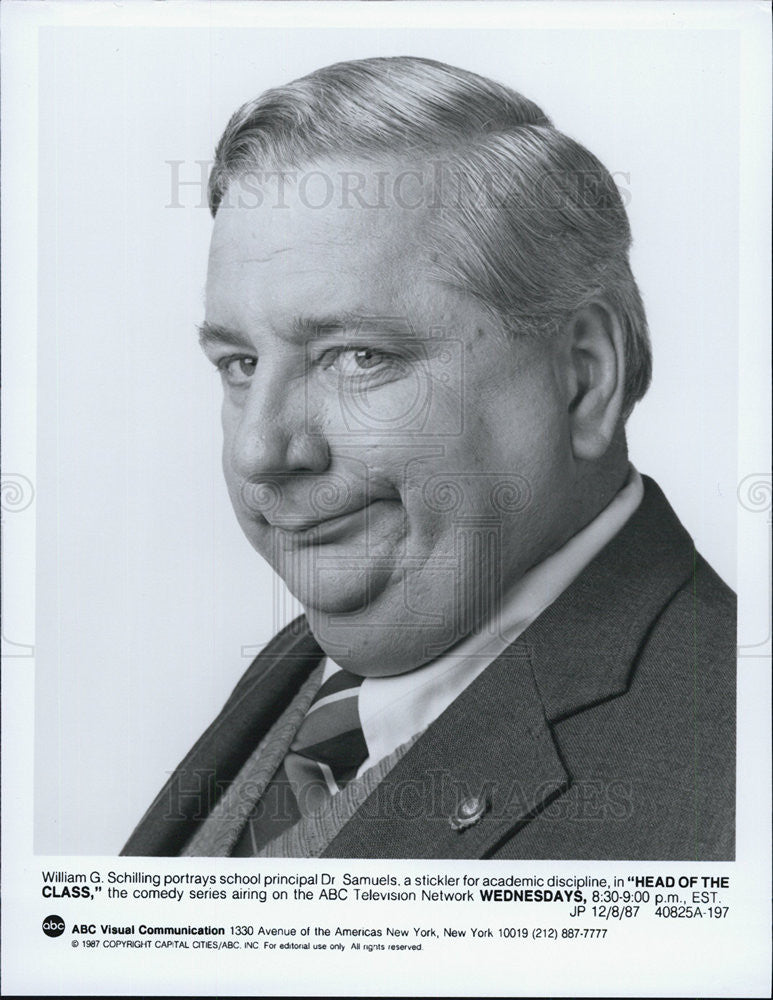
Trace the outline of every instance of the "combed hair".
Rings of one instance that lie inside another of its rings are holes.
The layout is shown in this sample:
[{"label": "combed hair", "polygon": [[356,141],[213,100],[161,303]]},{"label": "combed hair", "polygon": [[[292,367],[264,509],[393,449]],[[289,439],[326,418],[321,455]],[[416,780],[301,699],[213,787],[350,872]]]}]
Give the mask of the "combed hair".
[{"label": "combed hair", "polygon": [[327,159],[433,164],[435,265],[444,281],[478,298],[513,334],[548,333],[560,328],[573,311],[596,298],[604,299],[620,318],[625,344],[624,416],[645,393],[651,378],[651,351],[643,303],[629,265],[631,233],[621,196],[609,172],[587,149],[555,128],[539,106],[511,89],[473,73],[430,60],[411,57],[393,57],[344,62],[325,67],[245,104],[232,116],[218,144],[209,184],[209,206],[214,217],[231,181],[257,170],[303,168]]}]

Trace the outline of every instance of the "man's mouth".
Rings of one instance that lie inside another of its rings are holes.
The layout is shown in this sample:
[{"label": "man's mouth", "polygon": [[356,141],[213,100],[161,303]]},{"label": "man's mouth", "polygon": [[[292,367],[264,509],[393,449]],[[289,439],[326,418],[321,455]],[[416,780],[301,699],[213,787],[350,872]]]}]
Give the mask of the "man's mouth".
[{"label": "man's mouth", "polygon": [[367,530],[387,505],[394,506],[395,501],[375,500],[358,507],[326,518],[305,519],[279,518],[268,522],[270,526],[280,531],[289,542],[318,544],[334,542]]}]

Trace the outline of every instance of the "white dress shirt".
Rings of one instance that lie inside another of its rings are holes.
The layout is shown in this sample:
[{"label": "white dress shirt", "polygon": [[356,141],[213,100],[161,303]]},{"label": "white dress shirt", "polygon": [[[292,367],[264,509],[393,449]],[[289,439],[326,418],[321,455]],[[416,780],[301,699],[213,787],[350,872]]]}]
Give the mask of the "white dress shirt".
[{"label": "white dress shirt", "polygon": [[[498,628],[486,627],[466,638],[426,665],[407,673],[384,677],[367,677],[361,685],[358,702],[360,719],[369,754],[357,773],[363,773],[402,744],[427,728],[464,690],[493,661],[557,598],[620,530],[637,508],[643,496],[643,485],[639,474],[631,465],[629,475],[622,489],[599,515],[558,550],[527,572],[503,598]],[[323,681],[342,668],[328,657],[324,666]]]}]

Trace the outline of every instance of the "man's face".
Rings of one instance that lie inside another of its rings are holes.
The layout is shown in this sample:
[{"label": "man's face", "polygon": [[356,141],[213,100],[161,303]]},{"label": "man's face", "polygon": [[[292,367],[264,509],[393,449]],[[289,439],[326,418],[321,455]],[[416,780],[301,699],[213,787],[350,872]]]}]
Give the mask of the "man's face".
[{"label": "man's face", "polygon": [[573,467],[559,345],[506,337],[476,300],[439,282],[421,240],[430,221],[426,209],[368,208],[340,189],[342,165],[326,170],[336,189],[328,204],[308,187],[287,192],[283,208],[270,198],[255,208],[255,197],[235,186],[217,214],[211,246],[202,343],[209,358],[221,369],[223,385],[224,474],[237,518],[249,541],[271,564],[304,607],[318,641],[339,663],[364,674],[391,674],[413,669],[454,643],[495,612],[500,595],[530,567],[564,540]]}]

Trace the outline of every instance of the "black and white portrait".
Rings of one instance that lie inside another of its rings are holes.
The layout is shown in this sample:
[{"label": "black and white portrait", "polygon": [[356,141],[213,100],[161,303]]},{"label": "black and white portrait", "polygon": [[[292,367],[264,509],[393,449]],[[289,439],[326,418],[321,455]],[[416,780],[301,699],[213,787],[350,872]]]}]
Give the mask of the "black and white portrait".
[{"label": "black and white portrait", "polygon": [[105,28],[41,38],[38,369],[36,851],[195,857],[664,860],[730,861],[735,855],[738,220],[738,50],[720,30],[688,50],[677,33],[614,30],[589,36],[566,31],[472,30],[181,29],[171,34]]},{"label": "black and white portrait", "polygon": [[337,995],[766,996],[769,992],[771,546],[770,401],[770,9],[751,0],[584,2],[352,2],[108,3],[0,3],[2,186],[2,987],[20,995]]}]

